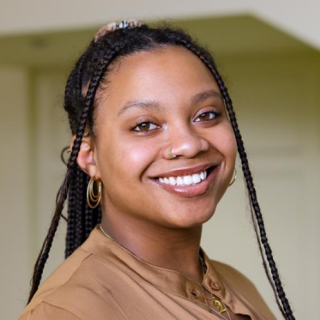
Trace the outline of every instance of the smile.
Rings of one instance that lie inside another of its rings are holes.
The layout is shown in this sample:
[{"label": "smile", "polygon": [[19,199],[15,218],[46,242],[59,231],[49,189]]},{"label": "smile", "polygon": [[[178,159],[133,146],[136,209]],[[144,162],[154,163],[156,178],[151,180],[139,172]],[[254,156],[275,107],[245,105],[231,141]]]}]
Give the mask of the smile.
[{"label": "smile", "polygon": [[205,170],[198,173],[192,175],[188,175],[175,177],[172,176],[168,177],[162,177],[158,178],[160,183],[169,184],[173,186],[177,185],[178,186],[187,186],[194,185],[199,183],[207,178],[207,171]]},{"label": "smile", "polygon": [[152,179],[153,183],[154,182],[163,189],[171,193],[180,195],[181,196],[189,198],[198,196],[207,192],[211,186],[220,166],[212,166],[207,169],[191,175],[170,176],[166,177],[160,177]]}]

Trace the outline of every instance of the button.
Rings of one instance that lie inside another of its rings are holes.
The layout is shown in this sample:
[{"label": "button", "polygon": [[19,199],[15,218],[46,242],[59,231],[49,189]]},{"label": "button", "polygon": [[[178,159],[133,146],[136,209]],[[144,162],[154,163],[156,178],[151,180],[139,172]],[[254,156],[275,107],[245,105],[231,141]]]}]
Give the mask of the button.
[{"label": "button", "polygon": [[198,292],[194,289],[192,289],[188,292],[191,294],[191,298],[193,299],[197,299],[198,297]]},{"label": "button", "polygon": [[196,291],[194,290],[192,290],[191,293],[192,295],[197,297],[198,295]]},{"label": "button", "polygon": [[219,283],[215,282],[211,282],[210,285],[211,289],[215,291],[219,291],[221,289],[221,285]]}]

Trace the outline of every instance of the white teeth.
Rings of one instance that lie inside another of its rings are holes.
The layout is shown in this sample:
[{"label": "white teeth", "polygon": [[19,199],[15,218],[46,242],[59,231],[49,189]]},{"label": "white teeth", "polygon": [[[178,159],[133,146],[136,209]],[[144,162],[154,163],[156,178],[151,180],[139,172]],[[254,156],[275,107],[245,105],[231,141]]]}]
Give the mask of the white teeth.
[{"label": "white teeth", "polygon": [[183,179],[179,176],[177,178],[177,185],[184,185],[184,183]]},{"label": "white teeth", "polygon": [[176,179],[173,177],[169,177],[169,181],[170,185],[174,185],[172,186],[176,185]]},{"label": "white teeth", "polygon": [[192,180],[194,184],[196,184],[200,182],[201,181],[200,176],[199,174],[193,174],[192,176]]},{"label": "white teeth", "polygon": [[184,176],[183,179],[185,185],[191,185],[193,183],[192,178],[189,174],[188,176]]},{"label": "white teeth", "polygon": [[207,175],[207,173],[205,170],[201,172],[196,174],[183,176],[173,177],[164,177],[159,178],[159,181],[160,183],[169,184],[173,186],[177,185],[178,186],[186,186],[193,185],[197,184],[206,179]]}]

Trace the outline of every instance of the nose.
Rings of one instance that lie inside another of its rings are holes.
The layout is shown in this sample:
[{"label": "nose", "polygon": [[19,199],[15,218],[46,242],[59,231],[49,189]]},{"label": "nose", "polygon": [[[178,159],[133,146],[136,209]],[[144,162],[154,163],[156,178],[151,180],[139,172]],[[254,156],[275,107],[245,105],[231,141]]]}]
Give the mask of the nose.
[{"label": "nose", "polygon": [[185,126],[182,128],[171,128],[170,133],[170,137],[169,142],[164,153],[166,157],[172,159],[172,157],[168,156],[168,152],[166,150],[171,147],[170,153],[178,157],[192,158],[195,157],[198,153],[206,151],[209,149],[209,142],[202,136],[193,129],[192,126]]}]

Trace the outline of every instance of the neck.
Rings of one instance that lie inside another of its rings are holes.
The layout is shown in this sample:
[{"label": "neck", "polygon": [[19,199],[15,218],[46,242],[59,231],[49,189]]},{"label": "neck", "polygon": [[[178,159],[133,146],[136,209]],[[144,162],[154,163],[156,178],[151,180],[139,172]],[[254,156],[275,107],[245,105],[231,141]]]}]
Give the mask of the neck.
[{"label": "neck", "polygon": [[201,283],[203,278],[203,271],[199,256],[200,243],[202,230],[202,225],[196,227],[185,229],[181,229],[167,228],[144,221],[130,221],[127,219],[121,222],[117,217],[117,223],[112,223],[112,219],[108,218],[108,222],[104,217],[101,224],[103,230],[116,242],[123,247],[130,251],[144,261],[160,267],[177,271],[185,275],[196,282]]}]

